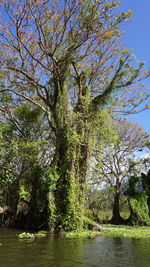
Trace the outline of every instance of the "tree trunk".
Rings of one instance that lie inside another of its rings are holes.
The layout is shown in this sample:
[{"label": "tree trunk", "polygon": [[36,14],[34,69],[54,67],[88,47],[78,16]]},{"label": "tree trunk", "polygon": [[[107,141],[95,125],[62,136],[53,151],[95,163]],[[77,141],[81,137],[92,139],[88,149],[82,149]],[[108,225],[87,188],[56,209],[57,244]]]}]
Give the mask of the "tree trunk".
[{"label": "tree trunk", "polygon": [[41,197],[42,193],[40,186],[40,182],[42,174],[42,170],[41,170],[40,166],[35,164],[36,165],[32,166],[31,175],[31,190],[30,195],[29,210],[26,216],[26,223],[25,227],[28,231],[28,229],[33,230],[39,230],[41,224],[43,225],[47,218],[45,218],[40,209],[40,204],[46,200]]},{"label": "tree trunk", "polygon": [[85,101],[85,96],[83,100],[84,101],[80,101],[75,110],[71,110],[69,106],[67,94],[64,87],[58,98],[58,103],[57,107],[54,112],[55,123],[56,127],[56,148],[54,162],[51,173],[53,174],[51,177],[51,181],[53,180],[55,184],[53,182],[53,196],[50,189],[49,200],[50,227],[53,228],[53,226],[57,232],[64,231],[76,230],[82,227],[83,223],[84,192],[84,188],[86,181],[89,152],[90,134],[91,128],[90,126],[89,111],[87,110],[88,100]]},{"label": "tree trunk", "polygon": [[115,190],[114,198],[113,207],[113,215],[111,221],[112,224],[118,224],[122,223],[123,220],[121,216],[120,215],[120,202],[119,204],[120,198],[120,188],[118,185]]},{"label": "tree trunk", "polygon": [[14,226],[17,212],[17,207],[19,200],[19,181],[18,179],[13,183],[11,184],[13,185],[9,185],[8,190],[8,195],[7,192],[5,193],[7,194],[6,197],[6,201],[5,205],[10,208],[8,210],[8,211],[5,217],[6,217],[4,221],[4,225],[5,224],[10,227],[13,226]]},{"label": "tree trunk", "polygon": [[79,144],[79,140],[74,140],[78,137],[69,134],[65,129],[61,129],[58,134],[57,139],[56,158],[55,167],[57,171],[58,177],[56,184],[56,189],[54,193],[55,197],[56,209],[56,220],[55,227],[57,231],[65,230],[66,231],[71,230],[75,230],[82,227],[82,223],[84,200],[84,187],[86,179],[87,163],[88,156],[86,152],[87,148],[86,145]]},{"label": "tree trunk", "polygon": [[50,191],[50,200],[49,204],[50,212],[49,210],[50,218],[50,228],[54,227],[57,232],[75,230],[81,228],[83,223],[84,194],[84,188],[86,181],[87,169],[87,165],[89,154],[89,131],[82,122],[83,121],[76,121],[70,119],[70,123],[63,124],[62,126],[60,122],[57,128],[56,139],[56,147],[54,163],[52,169],[53,175],[50,180],[55,180],[55,188],[53,192],[53,197]]}]

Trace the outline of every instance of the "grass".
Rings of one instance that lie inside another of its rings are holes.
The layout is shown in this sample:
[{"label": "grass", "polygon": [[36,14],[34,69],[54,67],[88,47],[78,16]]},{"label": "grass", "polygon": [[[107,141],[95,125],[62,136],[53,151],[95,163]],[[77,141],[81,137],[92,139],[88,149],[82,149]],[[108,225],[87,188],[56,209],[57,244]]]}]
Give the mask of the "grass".
[{"label": "grass", "polygon": [[120,225],[122,226],[108,225],[103,225],[104,228],[102,232],[101,232],[86,230],[81,231],[77,232],[72,232],[66,233],[66,237],[69,238],[93,238],[99,235],[104,236],[106,236],[114,238],[118,237],[123,238],[138,238],[136,239],[145,238],[150,238],[150,227],[138,226],[126,226]]},{"label": "grass", "polygon": [[[86,230],[72,232],[68,232],[64,235],[68,238],[76,239],[85,238],[93,238],[99,235],[104,236],[106,236],[114,238],[118,237],[123,238],[138,238],[136,239],[145,238],[150,238],[150,227],[142,226],[127,226],[123,225],[119,226],[113,225],[100,225],[103,227],[103,231],[99,232],[100,231]],[[21,239],[33,239],[47,236],[45,231],[41,231],[41,232],[35,234],[27,233],[23,233],[18,236]]]},{"label": "grass", "polygon": [[132,238],[150,238],[150,227],[142,226],[121,226],[107,225],[107,228],[105,224],[106,229],[102,233],[102,235],[106,236],[115,237]]},{"label": "grass", "polygon": [[[98,219],[99,217],[100,221],[107,221],[111,220],[112,216],[112,210],[108,209],[109,210],[99,210],[98,215]],[[127,219],[129,218],[130,214],[130,212],[128,211],[121,211],[120,214],[122,218],[126,220]],[[91,210],[86,210],[86,216],[88,217],[92,217],[92,213]]]}]

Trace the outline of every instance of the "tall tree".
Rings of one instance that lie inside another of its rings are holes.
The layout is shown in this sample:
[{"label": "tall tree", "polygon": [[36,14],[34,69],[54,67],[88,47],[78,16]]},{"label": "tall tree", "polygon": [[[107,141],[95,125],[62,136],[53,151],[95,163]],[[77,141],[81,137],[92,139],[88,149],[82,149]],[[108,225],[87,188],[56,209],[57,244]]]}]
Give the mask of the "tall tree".
[{"label": "tall tree", "polygon": [[[23,98],[40,107],[46,115],[51,129],[56,135],[56,150],[50,177],[55,182],[53,199],[55,199],[51,214],[51,227],[55,226],[58,231],[62,229],[71,230],[79,228],[82,224],[82,214],[84,199],[84,187],[86,180],[88,162],[91,140],[94,135],[95,126],[99,109],[108,103],[109,98],[113,95],[111,103],[124,103],[124,111],[134,110],[141,101],[138,97],[142,92],[144,86],[138,82],[149,74],[143,72],[143,62],[134,68],[129,50],[122,48],[119,41],[120,35],[119,25],[130,17],[131,12],[118,14],[117,7],[120,1],[74,0],[55,1],[49,0],[24,0],[20,1],[16,0],[1,0],[1,6],[2,10],[0,32],[1,39],[0,52],[1,71],[4,81],[1,82],[1,93],[3,94],[7,91],[11,92],[15,100]],[[120,93],[121,98],[117,98]]]}]

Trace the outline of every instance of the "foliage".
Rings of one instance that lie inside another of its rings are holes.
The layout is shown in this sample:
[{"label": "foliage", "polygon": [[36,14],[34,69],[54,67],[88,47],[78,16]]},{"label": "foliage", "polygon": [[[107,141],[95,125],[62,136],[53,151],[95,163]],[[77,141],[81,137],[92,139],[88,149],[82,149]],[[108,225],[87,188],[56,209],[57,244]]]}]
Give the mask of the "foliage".
[{"label": "foliage", "polygon": [[130,204],[133,214],[133,215],[129,220],[129,222],[133,225],[150,225],[149,210],[147,203],[147,196],[145,192],[144,191],[140,193],[138,193],[134,196],[130,198]]},{"label": "foliage", "polygon": [[[100,232],[89,230],[78,231],[65,233],[65,237],[70,238],[78,239],[83,238],[94,238],[99,235],[103,236],[107,236],[115,238],[119,237],[122,238],[132,238],[136,239],[143,238],[150,238],[150,229],[149,227],[135,226],[129,226],[121,225],[123,226],[108,225],[104,224],[106,225],[102,225],[103,229],[104,230]],[[28,238],[34,238],[40,234],[21,233],[18,237],[23,239]],[[44,234],[46,234],[45,231]],[[44,237],[44,235],[41,236]]]},{"label": "foliage", "polygon": [[30,239],[35,238],[35,235],[31,233],[28,233],[24,232],[20,234],[17,236],[21,239],[29,239],[32,238]]},{"label": "foliage", "polygon": [[131,213],[129,218],[127,221],[129,224],[134,225],[150,225],[149,208],[149,195],[147,189],[146,184],[144,180],[145,175],[141,174],[142,175],[134,175],[130,177],[129,182],[128,188],[126,194],[128,195],[129,201],[130,211]]},{"label": "foliage", "polygon": [[[39,0],[35,1],[3,0],[1,4],[0,38],[0,54],[1,72],[0,89],[1,105],[0,109],[5,118],[9,119],[9,136],[14,137],[13,142],[15,149],[15,155],[9,150],[9,154],[13,159],[12,167],[15,159],[19,167],[15,176],[31,193],[29,213],[30,220],[35,209],[35,219],[38,213],[38,197],[41,193],[40,188],[46,188],[44,192],[46,196],[44,197],[45,205],[49,210],[45,212],[52,227],[53,223],[56,230],[74,230],[83,226],[83,211],[85,199],[84,195],[92,147],[96,144],[95,137],[100,119],[99,110],[121,110],[125,113],[134,112],[143,101],[148,99],[149,95],[140,81],[149,75],[149,71],[144,72],[143,63],[135,65],[131,52],[120,44],[120,24],[128,20],[132,13],[131,11],[118,13],[119,1],[104,1],[82,0],[44,1]],[[51,148],[42,141],[48,139],[51,135],[54,141],[50,141]],[[101,122],[108,120],[107,111],[102,111],[104,118]],[[49,162],[45,161],[46,154],[44,148],[48,151]],[[34,172],[39,168],[47,174],[43,176],[43,172]],[[12,110],[13,106],[19,106],[13,114]],[[47,170],[52,171],[50,175]]]},{"label": "foliage", "polygon": [[18,238],[23,239],[30,239],[39,238],[46,237],[47,233],[46,231],[40,231],[37,233],[30,233],[24,232],[18,235]]},{"label": "foliage", "polygon": [[[37,225],[42,212],[44,212],[46,199],[45,192],[45,186],[47,182],[47,175],[48,165],[45,167],[45,161],[48,161],[45,154],[45,148],[48,154],[49,145],[44,139],[46,134],[45,125],[40,120],[42,117],[40,109],[28,104],[24,104],[24,105],[12,108],[9,118],[4,117],[2,130],[1,131],[1,141],[4,145],[1,151],[1,175],[3,177],[3,186],[1,194],[2,198],[1,201],[1,205],[10,207],[14,213],[12,225],[13,227],[13,223],[22,224],[22,227],[27,227],[27,221],[30,220],[30,229],[32,228],[31,221],[36,220]],[[32,214],[31,220],[29,218],[31,212]],[[24,214],[26,214],[26,219],[24,219]],[[43,219],[44,221],[44,216],[42,214]]]},{"label": "foliage", "polygon": [[92,229],[92,226],[98,223],[96,223],[96,222],[91,219],[87,217],[84,217],[84,228],[87,229]]}]

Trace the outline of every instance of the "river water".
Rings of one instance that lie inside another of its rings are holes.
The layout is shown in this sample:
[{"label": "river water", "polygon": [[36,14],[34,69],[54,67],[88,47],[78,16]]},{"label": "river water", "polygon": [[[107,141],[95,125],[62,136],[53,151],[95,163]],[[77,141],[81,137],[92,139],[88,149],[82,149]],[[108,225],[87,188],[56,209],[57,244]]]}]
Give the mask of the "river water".
[{"label": "river water", "polygon": [[52,236],[49,238],[44,238],[33,240],[19,240],[17,236],[20,233],[16,230],[2,229],[0,231],[0,267],[70,267],[150,267],[150,239],[133,239],[111,238],[99,236],[93,239],[76,240],[72,239],[68,239],[61,237]]}]

